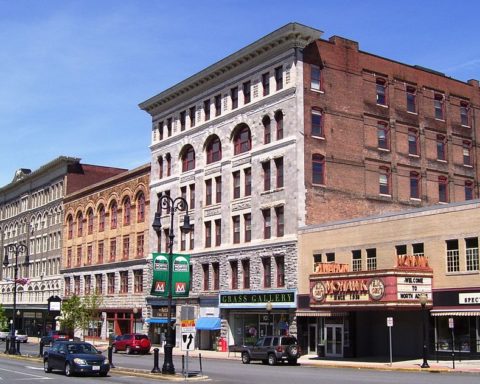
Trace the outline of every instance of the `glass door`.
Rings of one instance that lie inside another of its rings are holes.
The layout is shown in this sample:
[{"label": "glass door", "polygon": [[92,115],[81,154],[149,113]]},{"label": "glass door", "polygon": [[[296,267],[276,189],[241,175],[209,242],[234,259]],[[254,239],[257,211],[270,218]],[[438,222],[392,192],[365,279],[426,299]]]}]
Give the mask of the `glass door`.
[{"label": "glass door", "polygon": [[326,328],[326,357],[343,357],[343,325],[337,324],[327,324],[325,330]]},{"label": "glass door", "polygon": [[317,325],[315,324],[309,324],[308,339],[308,353],[316,353],[317,345],[316,347],[317,341]]}]

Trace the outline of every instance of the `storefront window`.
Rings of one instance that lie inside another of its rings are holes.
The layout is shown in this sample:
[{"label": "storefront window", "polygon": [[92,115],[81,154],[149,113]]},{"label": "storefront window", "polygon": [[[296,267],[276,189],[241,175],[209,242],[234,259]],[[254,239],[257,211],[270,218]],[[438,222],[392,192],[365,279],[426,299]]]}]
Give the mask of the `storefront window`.
[{"label": "storefront window", "polygon": [[269,317],[267,313],[247,314],[241,314],[235,313],[233,316],[233,335],[235,345],[254,345],[259,338],[268,335],[289,335],[289,315],[285,313],[272,313]]},{"label": "storefront window", "polygon": [[[471,348],[470,341],[470,321],[468,316],[464,317],[454,317],[454,329],[455,351],[466,352],[470,352]],[[436,343],[435,347],[437,351],[452,351],[452,331],[449,327],[449,317],[438,317],[436,320]]]}]

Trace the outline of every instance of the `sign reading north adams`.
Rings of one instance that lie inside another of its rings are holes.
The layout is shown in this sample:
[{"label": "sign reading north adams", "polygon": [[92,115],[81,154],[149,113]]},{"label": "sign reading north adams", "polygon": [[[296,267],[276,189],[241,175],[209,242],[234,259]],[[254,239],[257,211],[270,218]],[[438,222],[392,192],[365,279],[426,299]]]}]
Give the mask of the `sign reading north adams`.
[{"label": "sign reading north adams", "polygon": [[172,254],[172,285],[169,281],[169,261],[170,255],[166,253],[153,253],[153,279],[152,283],[151,294],[157,296],[168,297],[170,286],[173,290],[172,293],[172,297],[186,297],[189,295],[190,269],[190,256],[182,254]]}]

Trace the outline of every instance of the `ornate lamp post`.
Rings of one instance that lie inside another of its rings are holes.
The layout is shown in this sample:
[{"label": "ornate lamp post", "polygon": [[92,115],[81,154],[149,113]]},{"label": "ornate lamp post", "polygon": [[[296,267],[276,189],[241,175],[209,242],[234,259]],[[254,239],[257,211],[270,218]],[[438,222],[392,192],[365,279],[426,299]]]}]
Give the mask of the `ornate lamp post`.
[{"label": "ornate lamp post", "polygon": [[4,251],[4,258],[3,265],[8,268],[9,264],[9,254],[12,254],[15,260],[14,269],[14,279],[13,302],[13,306],[11,327],[10,340],[9,350],[8,354],[17,354],[15,342],[16,337],[15,333],[17,309],[16,306],[17,281],[18,279],[18,256],[21,254],[25,254],[24,266],[29,264],[28,246],[23,243],[17,243],[15,244],[10,244],[5,246]]},{"label": "ornate lamp post", "polygon": [[428,334],[427,329],[426,314],[427,316],[426,305],[428,300],[428,296],[424,293],[421,293],[418,298],[422,308],[423,328],[423,362],[421,366],[421,368],[430,368],[428,362],[427,363],[428,343]]},{"label": "ornate lamp post", "polygon": [[[271,302],[267,300],[266,307],[268,319],[267,326],[267,330],[266,334],[268,335],[268,329],[270,328],[271,324],[270,320],[271,312],[273,307]],[[273,328],[271,334],[273,335],[274,333]]]},{"label": "ornate lamp post", "polygon": [[169,255],[168,260],[168,301],[167,324],[167,329],[166,342],[164,348],[164,363],[162,369],[162,374],[175,374],[175,370],[172,357],[174,342],[171,321],[172,313],[172,298],[173,284],[172,280],[173,272],[172,268],[174,235],[174,216],[175,212],[180,211],[186,212],[183,224],[180,228],[182,232],[186,233],[190,231],[191,227],[188,212],[188,202],[182,197],[178,197],[174,199],[167,195],[158,194],[158,207],[154,217],[154,222],[152,223],[152,227],[156,233],[158,238],[160,239],[162,225],[161,224],[161,213],[164,208],[170,215],[170,221],[168,251]]}]

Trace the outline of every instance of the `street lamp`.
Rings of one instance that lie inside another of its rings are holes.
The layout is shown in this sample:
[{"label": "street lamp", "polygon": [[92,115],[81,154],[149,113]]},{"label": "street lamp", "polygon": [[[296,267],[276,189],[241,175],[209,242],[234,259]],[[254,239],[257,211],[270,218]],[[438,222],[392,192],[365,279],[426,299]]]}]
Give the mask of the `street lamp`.
[{"label": "street lamp", "polygon": [[134,328],[133,332],[136,333],[137,333],[137,315],[139,311],[139,309],[135,306],[133,309],[134,324]]},{"label": "street lamp", "polygon": [[[270,315],[273,307],[271,302],[267,300],[266,307],[268,319],[267,326],[267,336],[268,334],[268,329],[270,328],[271,324],[270,319]],[[273,335],[274,333],[273,328],[271,334]]]},{"label": "street lamp", "polygon": [[19,254],[24,253],[25,255],[24,265],[29,265],[28,245],[21,243],[11,244],[5,246],[5,252],[3,264],[5,267],[9,267],[9,255],[11,252],[15,259],[14,270],[14,280],[13,301],[13,305],[10,340],[9,354],[17,354],[15,343],[16,336],[15,335],[15,323],[17,314],[16,301],[17,284],[18,276],[18,258]]},{"label": "street lamp", "polygon": [[154,220],[152,226],[157,235],[158,239],[160,239],[162,225],[161,224],[161,213],[164,208],[170,215],[170,221],[168,251],[169,255],[168,260],[168,301],[167,324],[167,329],[166,342],[164,348],[164,363],[162,369],[162,374],[175,374],[175,370],[172,357],[174,343],[171,323],[172,311],[172,293],[173,289],[172,278],[173,272],[172,267],[174,235],[174,213],[177,211],[182,211],[186,212],[183,224],[180,228],[182,232],[187,233],[191,230],[190,220],[188,214],[188,204],[185,198],[181,197],[181,196],[174,199],[168,195],[158,193],[158,205],[157,212],[155,212]]},{"label": "street lamp", "polygon": [[423,362],[421,366],[421,368],[430,368],[428,362],[427,363],[428,342],[428,334],[427,329],[426,314],[427,316],[426,306],[428,299],[428,298],[427,294],[423,293],[421,293],[418,297],[420,303],[422,308],[423,326]]}]

